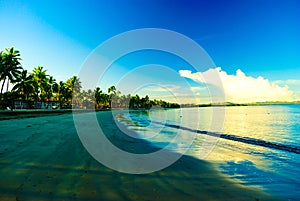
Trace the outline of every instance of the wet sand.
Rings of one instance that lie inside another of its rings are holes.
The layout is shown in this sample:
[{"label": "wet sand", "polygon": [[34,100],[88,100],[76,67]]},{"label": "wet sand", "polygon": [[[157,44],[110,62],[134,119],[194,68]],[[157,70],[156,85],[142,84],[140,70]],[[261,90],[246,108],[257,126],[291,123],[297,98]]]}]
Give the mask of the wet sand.
[{"label": "wet sand", "polygon": [[[264,200],[276,200],[275,198],[256,188],[243,186],[223,175],[218,172],[213,164],[186,155],[166,169],[149,174],[137,175],[121,173],[105,167],[90,156],[81,143],[75,129],[72,114],[55,115],[32,118],[20,118],[0,121],[0,169],[0,197],[0,201],[13,200],[26,200],[30,201],[45,200],[85,200],[124,201],[129,200],[148,201],[157,200],[161,201],[176,200],[198,200],[247,200],[251,201]],[[108,138],[116,145],[125,150],[137,153],[157,150],[146,142],[124,136],[114,124],[110,111],[106,112],[98,112],[98,116]],[[82,113],[82,117],[90,114]]]}]

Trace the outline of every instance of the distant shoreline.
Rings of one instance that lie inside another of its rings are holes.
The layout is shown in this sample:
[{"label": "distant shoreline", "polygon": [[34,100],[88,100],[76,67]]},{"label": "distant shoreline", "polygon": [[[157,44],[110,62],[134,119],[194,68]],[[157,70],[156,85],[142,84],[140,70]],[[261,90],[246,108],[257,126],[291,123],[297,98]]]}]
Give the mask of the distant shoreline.
[{"label": "distant shoreline", "polygon": [[[15,110],[11,111],[9,110],[4,110],[0,111],[0,121],[3,120],[17,119],[28,118],[33,118],[37,117],[55,115],[59,115],[66,114],[74,112],[78,113],[93,112],[105,111],[109,111],[112,109],[62,109],[56,110],[36,109],[17,109],[19,110]],[[188,108],[207,107],[228,107],[235,106],[233,107],[242,106],[262,106],[295,105],[300,105],[300,101],[296,101],[298,102],[261,102],[246,104],[231,103],[221,104],[213,104],[187,105],[181,105],[181,108]],[[144,108],[140,108],[138,109],[134,109],[137,110],[148,110]],[[177,108],[165,108],[168,109],[179,109]],[[117,109],[121,110],[125,110],[126,109],[120,108]]]},{"label": "distant shoreline", "polygon": [[235,103],[229,102],[223,103],[219,103],[197,104],[184,104],[180,106],[182,107],[210,107],[227,106],[264,106],[281,105],[300,105],[300,101],[288,102],[284,102],[276,101],[274,102],[263,102],[245,103]]}]

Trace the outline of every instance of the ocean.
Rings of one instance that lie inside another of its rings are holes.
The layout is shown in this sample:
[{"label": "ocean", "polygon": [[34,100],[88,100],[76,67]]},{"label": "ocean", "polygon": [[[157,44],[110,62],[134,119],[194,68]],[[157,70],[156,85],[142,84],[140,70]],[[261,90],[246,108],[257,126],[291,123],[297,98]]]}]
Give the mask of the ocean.
[{"label": "ocean", "polygon": [[300,200],[300,109],[300,105],[272,105],[268,106],[245,106],[223,107],[184,108],[178,109],[166,109],[158,108],[147,111],[134,111],[124,112],[119,120],[130,129],[137,132],[140,138],[145,139],[161,149],[166,148],[172,151],[192,156],[199,159],[213,162],[220,171],[231,178],[244,185],[258,187],[269,193],[287,200]]}]

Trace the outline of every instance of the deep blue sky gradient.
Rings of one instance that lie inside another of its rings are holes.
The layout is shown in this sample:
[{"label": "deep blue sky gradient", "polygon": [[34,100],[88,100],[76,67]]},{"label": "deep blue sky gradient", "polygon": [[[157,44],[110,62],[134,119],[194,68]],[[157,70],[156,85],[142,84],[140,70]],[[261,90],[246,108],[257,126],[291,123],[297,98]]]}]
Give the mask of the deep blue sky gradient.
[{"label": "deep blue sky gradient", "polygon": [[230,74],[234,73],[240,67],[247,75],[256,76],[261,75],[271,80],[299,79],[300,69],[300,59],[299,55],[300,49],[300,1],[282,0],[261,0],[193,1],[189,0],[185,1],[163,0],[142,1],[136,0],[127,1],[115,0],[99,1],[95,0],[85,1],[8,1],[0,0],[0,23],[1,27],[0,48],[14,46],[21,51],[25,66],[30,69],[37,65],[43,65],[53,74],[57,75],[58,79],[62,79],[78,73],[81,64],[91,51],[104,41],[117,34],[134,29],[151,27],[169,29],[184,34],[199,43],[209,54],[217,65]]}]

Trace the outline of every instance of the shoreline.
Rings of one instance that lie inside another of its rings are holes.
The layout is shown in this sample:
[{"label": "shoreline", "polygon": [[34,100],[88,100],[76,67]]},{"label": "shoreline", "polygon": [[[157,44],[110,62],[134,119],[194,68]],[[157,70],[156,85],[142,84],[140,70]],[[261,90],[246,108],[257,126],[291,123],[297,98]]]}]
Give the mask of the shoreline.
[{"label": "shoreline", "polygon": [[28,110],[23,109],[21,110],[14,110],[12,111],[8,110],[0,111],[0,121],[3,120],[19,119],[26,118],[33,118],[47,116],[61,115],[65,114],[69,114],[73,112],[80,113],[96,112],[101,111],[110,111],[107,109],[99,109],[95,110],[89,109],[63,109],[57,110],[37,109],[26,109]]},{"label": "shoreline", "polygon": [[[57,110],[39,109],[16,109],[12,111],[10,110],[0,110],[0,121],[3,120],[19,119],[26,118],[33,118],[47,116],[61,115],[65,114],[76,113],[86,113],[95,112],[112,111],[112,109],[107,108],[109,109],[61,109]],[[132,110],[130,109],[118,108],[114,108],[113,111],[119,111]],[[135,111],[146,110],[141,108],[142,109],[133,109],[133,111]],[[179,109],[177,108],[165,108],[168,109]]]},{"label": "shoreline", "polygon": [[[0,121],[3,120],[17,119],[24,118],[33,118],[45,116],[55,115],[59,115],[71,113],[80,113],[97,112],[104,111],[131,110],[131,109],[117,108],[112,109],[108,108],[106,109],[61,109],[57,110],[39,109],[16,109],[12,111],[10,110],[0,110]],[[207,104],[194,106],[184,106],[180,108],[198,108],[217,107],[242,107],[263,106],[275,106],[296,105],[300,105],[300,103],[283,103],[271,104],[267,103],[269,104],[245,104],[223,105],[211,105]],[[144,110],[146,109],[141,108],[139,109],[132,109],[134,111]],[[179,108],[164,108],[167,109],[181,109]]]},{"label": "shoreline", "polygon": [[[258,188],[244,186],[224,175],[215,169],[214,164],[185,155],[172,165],[160,171],[142,175],[134,175],[117,172],[104,166],[91,157],[82,145],[77,135],[71,113],[63,115],[51,116],[45,116],[38,118],[11,119],[11,121],[0,121],[2,131],[0,140],[3,146],[0,151],[1,163],[1,180],[0,184],[1,200],[103,200],[181,200],[277,200]],[[112,141],[115,145],[126,151],[137,153],[152,151],[157,149],[145,141],[131,138],[121,132],[113,122],[111,112],[97,112],[97,117],[101,120],[101,124],[108,139]],[[83,126],[89,127],[89,113],[80,113],[83,120]]]}]

